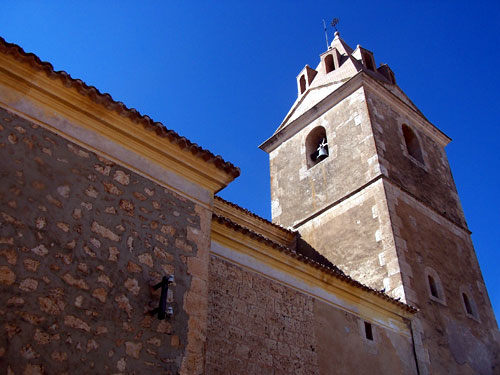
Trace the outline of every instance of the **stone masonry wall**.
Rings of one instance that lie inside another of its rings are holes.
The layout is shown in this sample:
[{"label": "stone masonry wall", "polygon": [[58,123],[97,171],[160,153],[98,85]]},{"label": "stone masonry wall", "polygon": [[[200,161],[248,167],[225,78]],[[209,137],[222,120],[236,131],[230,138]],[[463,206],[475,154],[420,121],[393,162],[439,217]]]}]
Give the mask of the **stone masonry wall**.
[{"label": "stone masonry wall", "polygon": [[[397,233],[399,258],[404,266],[402,271],[405,290],[409,303],[419,308],[416,337],[418,342],[422,341],[424,354],[422,358],[431,373],[471,374],[469,373],[496,374],[500,369],[498,335],[498,328],[469,234],[453,225],[443,218],[394,187],[388,187],[388,195],[395,233]],[[434,277],[439,279],[439,298],[435,298],[431,295],[427,277],[429,269],[435,270]],[[471,299],[476,316],[467,315],[461,294],[465,290]]]},{"label": "stone masonry wall", "polygon": [[355,279],[378,290],[384,289],[391,296],[405,300],[401,279],[400,266],[395,249],[393,234],[382,180],[378,180],[359,192],[312,219],[299,228],[301,236],[318,251]]},{"label": "stone masonry wall", "polygon": [[212,256],[210,261],[209,308],[207,350],[207,375],[224,374],[238,375],[253,374],[298,374],[318,374],[313,322],[313,299],[303,294],[285,287],[216,257]]},{"label": "stone masonry wall", "polygon": [[[376,162],[376,151],[364,95],[364,90],[361,88],[347,98],[338,103],[331,109],[313,121],[298,133],[270,153],[271,196],[273,221],[285,227],[289,227],[306,218],[320,209],[339,200],[362,186],[381,172]],[[325,127],[328,144],[329,157],[308,169],[305,142],[310,132],[318,126]]]},{"label": "stone masonry wall", "polygon": [[[195,306],[203,316],[206,304],[188,306],[186,301],[196,293],[202,294],[206,284],[191,275],[200,254],[207,254],[207,241],[202,232],[209,225],[210,215],[190,201],[120,166],[2,109],[0,117],[0,373],[18,374],[115,373],[139,374],[145,371],[161,374],[173,374],[191,368],[190,373],[198,373],[203,359],[187,355],[198,350],[188,343],[189,326]],[[175,317],[161,321],[148,314],[158,303],[159,293],[151,287],[167,274],[175,274],[176,281],[169,295],[169,302],[174,309]],[[204,339],[203,318],[199,318],[197,338],[202,343]]]},{"label": "stone masonry wall", "polygon": [[241,375],[245,374],[319,374],[323,375],[338,374],[370,375],[375,374],[417,374],[410,335],[404,335],[373,325],[374,340],[366,340],[363,319],[308,295],[212,255],[210,265],[209,312],[206,373],[210,375],[221,374]]},{"label": "stone masonry wall", "polygon": [[[375,95],[368,92],[367,95],[374,135],[377,145],[377,150],[381,164],[386,171],[388,177],[438,212],[465,228],[467,226],[444,148],[428,135],[418,129],[414,121],[394,109]],[[417,135],[423,155],[425,166],[408,156],[402,131],[402,124],[408,124]]]}]

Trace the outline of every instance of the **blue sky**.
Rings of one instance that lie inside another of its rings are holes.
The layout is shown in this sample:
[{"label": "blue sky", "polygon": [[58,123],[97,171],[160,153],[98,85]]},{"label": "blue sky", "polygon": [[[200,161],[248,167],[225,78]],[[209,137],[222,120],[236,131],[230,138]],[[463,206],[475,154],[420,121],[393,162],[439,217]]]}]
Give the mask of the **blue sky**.
[{"label": "blue sky", "polygon": [[343,38],[353,47],[359,44],[374,52],[377,64],[387,62],[395,73],[399,85],[433,124],[454,140],[446,149],[496,316],[500,316],[499,262],[497,232],[500,225],[499,160],[498,152],[500,107],[498,100],[500,49],[500,1],[467,2],[463,1],[385,1],[383,7],[375,1],[290,1],[286,2],[260,1],[106,1],[7,1],[0,3],[0,36],[53,64],[56,70],[63,70],[149,116],[240,167],[243,174],[220,195],[266,218],[270,218],[270,197],[268,156],[257,147],[273,133],[296,98],[296,76],[305,64],[316,66],[319,54],[326,49],[321,19],[340,18],[339,29]]}]

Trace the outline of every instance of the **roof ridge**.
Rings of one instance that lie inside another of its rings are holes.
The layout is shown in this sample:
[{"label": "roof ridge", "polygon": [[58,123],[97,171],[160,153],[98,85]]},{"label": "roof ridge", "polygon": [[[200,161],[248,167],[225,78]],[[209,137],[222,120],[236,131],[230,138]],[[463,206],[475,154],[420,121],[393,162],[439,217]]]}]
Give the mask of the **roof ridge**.
[{"label": "roof ridge", "polygon": [[368,286],[356,280],[342,271],[337,266],[335,269],[306,257],[306,256],[273,241],[255,232],[250,229],[238,224],[227,218],[213,213],[212,218],[228,227],[244,234],[247,234],[251,237],[255,238],[301,261],[325,272],[351,285],[375,295],[411,313],[415,313],[419,311],[418,309],[412,306],[392,297],[381,291]]},{"label": "roof ridge", "polygon": [[172,143],[178,145],[181,149],[185,149],[206,162],[213,163],[217,168],[222,170],[235,178],[240,175],[240,169],[230,162],[224,160],[221,155],[216,155],[174,131],[167,128],[160,122],[156,122],[148,116],[142,114],[134,108],[128,108],[123,102],[114,100],[110,94],[100,92],[98,88],[87,84],[80,79],[73,78],[70,74],[65,71],[55,71],[53,66],[50,62],[42,61],[36,54],[29,52],[25,52],[23,48],[16,44],[8,42],[0,36],[0,52],[13,56],[16,60],[28,63],[31,67],[45,72],[50,79],[59,79],[65,87],[73,88],[82,95],[86,96],[96,103],[116,112],[123,117],[127,117],[132,121],[143,126],[147,131],[154,131],[159,137],[166,138]]}]

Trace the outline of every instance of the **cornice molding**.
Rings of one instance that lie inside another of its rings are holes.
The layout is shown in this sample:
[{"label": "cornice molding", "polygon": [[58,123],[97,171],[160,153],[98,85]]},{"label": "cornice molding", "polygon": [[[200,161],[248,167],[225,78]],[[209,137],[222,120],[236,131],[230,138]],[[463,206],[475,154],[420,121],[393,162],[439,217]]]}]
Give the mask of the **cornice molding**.
[{"label": "cornice molding", "polygon": [[433,207],[412,193],[394,180],[387,176],[383,175],[382,176],[384,183],[388,183],[393,187],[401,192],[401,193],[406,195],[421,206],[423,208],[431,212],[435,215],[455,228],[467,236],[469,236],[473,233],[466,227],[448,217],[444,215]]},{"label": "cornice molding", "polygon": [[310,221],[320,216],[327,211],[334,208],[345,201],[346,201],[355,196],[361,192],[377,183],[380,180],[391,185],[402,193],[406,195],[416,202],[424,208],[432,212],[454,227],[467,235],[471,235],[473,233],[466,227],[465,227],[444,215],[440,212],[405,188],[400,184],[386,175],[381,173],[379,173],[370,180],[342,197],[333,202],[326,204],[310,214],[309,216],[293,224],[292,229],[297,230]]},{"label": "cornice molding", "polygon": [[[126,149],[131,152],[212,192],[217,192],[229,184],[236,176],[217,167],[216,162],[208,162],[198,155],[179,139],[172,140],[168,134],[156,134],[161,132],[158,128],[150,129],[92,100],[89,96],[80,94],[75,87],[66,85],[61,81],[49,77],[45,71],[35,69],[28,64],[20,62],[10,55],[0,54],[0,85],[3,86],[0,100],[5,107],[29,118],[38,119],[41,124],[65,138],[79,141],[91,149],[99,149],[94,139],[101,137]],[[80,129],[74,129],[70,133],[68,124],[79,128],[88,134],[84,139],[79,139]],[[63,119],[68,123],[61,127]],[[127,164],[128,160],[117,160]],[[178,145],[174,141],[180,140]]]},{"label": "cornice molding", "polygon": [[226,201],[221,198],[216,196],[214,200],[214,213],[220,216],[227,218],[233,222],[251,230],[283,246],[289,247],[295,243],[297,233],[281,227],[258,216],[245,209],[238,206],[233,203]]}]

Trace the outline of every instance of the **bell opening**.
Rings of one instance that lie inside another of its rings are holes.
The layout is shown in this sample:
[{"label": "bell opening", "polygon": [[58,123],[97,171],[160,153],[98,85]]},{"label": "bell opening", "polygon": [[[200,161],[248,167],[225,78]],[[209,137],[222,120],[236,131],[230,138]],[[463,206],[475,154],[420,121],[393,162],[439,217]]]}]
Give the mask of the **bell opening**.
[{"label": "bell opening", "polygon": [[325,127],[319,126],[311,131],[306,138],[306,147],[307,163],[307,167],[310,168],[325,159],[329,156],[328,146]]}]

